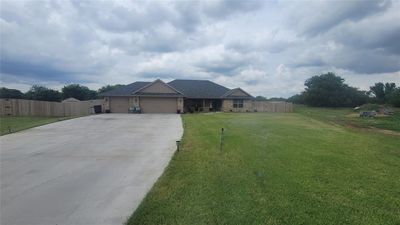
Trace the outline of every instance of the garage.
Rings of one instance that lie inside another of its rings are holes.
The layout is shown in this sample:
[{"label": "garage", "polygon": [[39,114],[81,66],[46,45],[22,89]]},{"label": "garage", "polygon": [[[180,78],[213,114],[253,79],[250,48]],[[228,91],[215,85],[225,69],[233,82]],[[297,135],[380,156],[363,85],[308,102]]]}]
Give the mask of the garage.
[{"label": "garage", "polygon": [[114,97],[110,98],[110,111],[113,113],[128,113],[129,109],[129,98],[127,97]]},{"label": "garage", "polygon": [[177,98],[157,97],[141,97],[140,100],[140,106],[143,114],[144,113],[176,113],[177,111]]},{"label": "garage", "polygon": [[172,87],[160,80],[157,80],[153,82],[137,82],[114,89],[102,94],[105,98],[105,110],[108,110],[112,113],[129,113],[129,108],[132,108],[132,112],[136,112],[140,107],[141,113],[177,113],[178,111],[183,112],[183,95]]}]

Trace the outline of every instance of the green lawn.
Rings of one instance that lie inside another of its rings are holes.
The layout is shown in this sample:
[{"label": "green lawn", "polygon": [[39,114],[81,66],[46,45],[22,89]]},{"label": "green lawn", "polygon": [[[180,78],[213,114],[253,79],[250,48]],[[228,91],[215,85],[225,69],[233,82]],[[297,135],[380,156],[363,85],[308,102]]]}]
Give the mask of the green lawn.
[{"label": "green lawn", "polygon": [[69,119],[72,117],[11,117],[8,116],[4,117],[0,117],[0,127],[1,135],[9,134],[10,129],[12,133],[15,132],[46,124],[56,122],[62,120]]},{"label": "green lawn", "polygon": [[[240,113],[195,114],[183,116],[185,130],[181,151],[175,154],[167,169],[129,220],[127,224],[183,224],[286,224],[290,225],[303,224],[361,224],[400,224],[400,140],[398,136],[345,127],[321,118],[315,118],[302,112],[282,114],[272,113]],[[226,129],[223,150],[219,150],[219,132],[222,126]]]},{"label": "green lawn", "polygon": [[298,113],[311,118],[326,122],[336,123],[340,125],[345,125],[363,128],[376,128],[396,131],[400,133],[400,108],[394,108],[395,112],[393,116],[385,116],[379,115],[374,118],[360,118],[358,112],[356,112],[352,109],[348,108],[325,108],[309,107],[298,105],[297,104],[294,108],[295,113]]}]

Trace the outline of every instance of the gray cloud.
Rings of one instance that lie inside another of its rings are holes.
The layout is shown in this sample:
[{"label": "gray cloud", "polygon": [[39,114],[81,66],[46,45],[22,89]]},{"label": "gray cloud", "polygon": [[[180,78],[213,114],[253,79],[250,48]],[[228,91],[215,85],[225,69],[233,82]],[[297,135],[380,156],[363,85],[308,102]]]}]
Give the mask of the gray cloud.
[{"label": "gray cloud", "polygon": [[340,25],[335,29],[328,33],[328,35],[338,42],[348,46],[356,47],[362,49],[380,49],[385,51],[389,54],[395,54],[400,55],[400,43],[398,40],[400,36],[400,23],[396,22],[400,19],[399,13],[399,6],[382,15],[378,16],[372,16],[358,22],[349,23]]},{"label": "gray cloud", "polygon": [[[368,0],[366,1],[329,1],[303,2],[297,3],[303,6],[293,4],[290,12],[293,12],[292,16],[289,16],[289,23],[295,27],[302,34],[308,36],[313,36],[327,31],[344,22],[351,21],[358,21],[369,16],[380,13],[386,10],[390,7],[392,2],[389,0]],[[296,7],[296,10],[292,9]]]},{"label": "gray cloud", "polygon": [[206,3],[202,6],[202,10],[206,15],[217,18],[224,18],[233,14],[240,12],[247,12],[256,10],[260,8],[264,5],[265,1],[250,0],[252,1],[235,1],[224,0],[220,1],[212,1],[204,2]]},{"label": "gray cloud", "polygon": [[97,88],[104,84],[125,83],[141,80],[184,78],[189,79],[209,79],[234,87],[241,86],[253,94],[272,96],[288,96],[302,90],[305,78],[319,73],[333,71],[348,78],[355,86],[368,87],[368,83],[379,79],[400,82],[400,46],[398,40],[400,34],[399,17],[400,1],[306,2],[222,1],[159,1],[155,2],[119,1],[15,1],[7,0],[1,2],[0,12],[1,46],[1,85],[24,87],[37,83],[58,87],[66,83],[77,82]]},{"label": "gray cloud", "polygon": [[60,70],[49,65],[38,64],[34,64],[29,62],[23,61],[20,62],[16,61],[10,61],[2,59],[0,61],[0,66],[3,73],[8,74],[12,74],[21,77],[36,79],[43,79],[44,76],[48,80],[67,81],[69,80],[64,80],[67,76],[72,74],[65,71]]}]

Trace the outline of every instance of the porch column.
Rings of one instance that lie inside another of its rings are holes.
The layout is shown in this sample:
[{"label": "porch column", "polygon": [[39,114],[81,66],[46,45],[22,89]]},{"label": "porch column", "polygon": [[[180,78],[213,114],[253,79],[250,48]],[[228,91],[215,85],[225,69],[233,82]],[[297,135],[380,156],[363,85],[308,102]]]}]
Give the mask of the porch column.
[{"label": "porch column", "polygon": [[106,110],[110,110],[110,101],[109,97],[104,97],[103,106],[105,111]]},{"label": "porch column", "polygon": [[179,109],[182,114],[184,111],[184,99],[182,97],[178,97],[180,98],[177,98],[177,101],[178,111]]}]

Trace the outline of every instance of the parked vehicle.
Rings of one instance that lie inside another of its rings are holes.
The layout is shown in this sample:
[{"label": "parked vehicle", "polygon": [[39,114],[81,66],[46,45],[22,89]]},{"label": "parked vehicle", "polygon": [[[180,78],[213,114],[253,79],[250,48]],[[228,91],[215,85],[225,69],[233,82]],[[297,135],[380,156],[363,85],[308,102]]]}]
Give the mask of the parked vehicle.
[{"label": "parked vehicle", "polygon": [[365,117],[372,118],[376,116],[378,114],[374,111],[363,111],[361,112],[360,112],[359,116],[365,118]]}]

